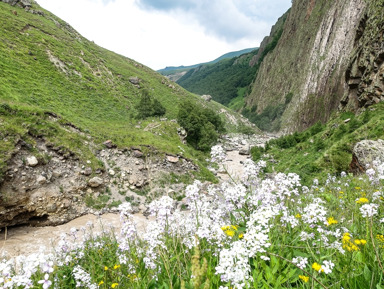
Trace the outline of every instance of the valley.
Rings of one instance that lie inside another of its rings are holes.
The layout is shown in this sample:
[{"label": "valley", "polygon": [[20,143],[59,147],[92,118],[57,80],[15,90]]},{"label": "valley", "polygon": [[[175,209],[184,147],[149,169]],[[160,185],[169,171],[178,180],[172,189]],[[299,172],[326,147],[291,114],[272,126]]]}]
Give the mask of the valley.
[{"label": "valley", "polygon": [[[294,0],[290,9],[279,18],[258,47],[225,54],[214,61],[189,67],[168,67],[159,73],[135,60],[108,50],[85,38],[66,22],[31,0],[0,0],[0,185],[0,288],[139,288],[187,289],[226,288],[384,288],[384,87],[384,0]],[[135,7],[156,17],[185,12],[181,2],[173,8],[135,0]],[[117,5],[119,1],[99,1],[103,8]],[[134,45],[141,41],[127,36]],[[189,12],[199,6],[187,6]]]}]

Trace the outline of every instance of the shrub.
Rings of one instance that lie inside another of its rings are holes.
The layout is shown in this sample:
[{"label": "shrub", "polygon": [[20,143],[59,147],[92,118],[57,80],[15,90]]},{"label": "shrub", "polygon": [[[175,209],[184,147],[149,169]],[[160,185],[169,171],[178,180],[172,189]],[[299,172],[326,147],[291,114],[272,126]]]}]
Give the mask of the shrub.
[{"label": "shrub", "polygon": [[198,150],[207,151],[209,150],[211,146],[215,144],[220,133],[226,132],[225,131],[224,125],[219,115],[210,109],[202,107],[189,101],[186,101],[180,105],[178,114],[177,119],[179,124],[186,130],[187,134],[186,141],[191,145]]},{"label": "shrub", "polygon": [[160,103],[160,101],[151,96],[147,90],[143,90],[140,101],[136,107],[135,107],[138,112],[137,117],[139,119],[144,119],[148,117],[157,116],[161,116],[165,114],[166,110],[164,106]]}]

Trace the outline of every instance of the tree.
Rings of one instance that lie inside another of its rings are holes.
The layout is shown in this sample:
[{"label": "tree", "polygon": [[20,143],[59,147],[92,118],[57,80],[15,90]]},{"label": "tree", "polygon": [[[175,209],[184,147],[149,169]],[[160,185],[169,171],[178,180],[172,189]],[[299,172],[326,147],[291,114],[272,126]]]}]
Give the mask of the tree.
[{"label": "tree", "polygon": [[225,131],[224,125],[219,115],[212,110],[201,106],[190,101],[186,101],[180,105],[178,114],[177,119],[179,124],[185,129],[187,133],[187,137],[186,139],[189,144],[195,148],[204,151],[208,151],[211,146],[215,144],[220,133],[226,132]]},{"label": "tree", "polygon": [[165,114],[166,110],[164,106],[162,105],[160,101],[150,95],[148,91],[144,89],[142,92],[141,98],[139,103],[136,107],[137,111],[138,111],[137,118],[142,119],[153,116],[161,116]]}]

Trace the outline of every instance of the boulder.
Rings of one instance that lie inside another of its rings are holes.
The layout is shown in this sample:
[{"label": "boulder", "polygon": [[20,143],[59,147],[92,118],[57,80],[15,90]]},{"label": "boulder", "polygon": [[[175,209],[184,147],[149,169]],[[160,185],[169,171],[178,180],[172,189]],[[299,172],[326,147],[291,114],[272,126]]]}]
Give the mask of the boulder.
[{"label": "boulder", "polygon": [[179,159],[177,156],[167,155],[166,158],[168,162],[172,163],[176,163],[180,160]]},{"label": "boulder", "polygon": [[29,156],[31,157],[27,157],[26,161],[28,166],[34,167],[38,165],[38,161],[36,157],[34,156]]},{"label": "boulder", "polygon": [[212,97],[211,95],[202,95],[201,98],[206,101],[209,102],[211,101]]},{"label": "boulder", "polygon": [[132,156],[136,158],[142,158],[144,154],[139,150],[138,149],[134,149],[132,152]]},{"label": "boulder", "polygon": [[384,163],[384,140],[380,139],[376,141],[372,140],[364,140],[359,142],[354,146],[353,151],[352,161],[350,165],[351,172],[358,173],[365,172],[369,168],[373,161],[378,160]]},{"label": "boulder", "polygon": [[139,85],[140,83],[140,79],[137,77],[130,77],[129,80],[129,82],[135,85]]},{"label": "boulder", "polygon": [[103,183],[103,179],[99,177],[95,177],[91,178],[88,182],[88,185],[91,187],[96,188],[102,185]]},{"label": "boulder", "polygon": [[242,155],[249,155],[250,153],[250,148],[249,146],[245,146],[243,147],[239,150],[239,154]]}]

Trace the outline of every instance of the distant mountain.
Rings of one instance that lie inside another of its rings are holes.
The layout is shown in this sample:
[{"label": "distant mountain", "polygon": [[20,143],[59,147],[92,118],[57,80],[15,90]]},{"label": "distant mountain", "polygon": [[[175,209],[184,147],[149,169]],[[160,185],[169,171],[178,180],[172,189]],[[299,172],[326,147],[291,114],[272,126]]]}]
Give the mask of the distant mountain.
[{"label": "distant mountain", "polygon": [[181,78],[177,80],[177,83],[186,89],[194,93],[201,95],[207,94],[211,95],[214,100],[224,105],[229,106],[232,100],[236,98],[243,99],[244,93],[255,77],[258,65],[251,65],[251,61],[258,53],[258,49],[257,49],[236,57],[223,59],[215,63],[205,64],[199,66],[188,70]]},{"label": "distant mountain", "polygon": [[158,70],[159,73],[166,76],[171,80],[176,82],[179,78],[183,76],[188,70],[198,67],[202,65],[211,64],[213,64],[225,59],[229,59],[235,57],[248,53],[257,49],[258,48],[246,48],[248,49],[238,50],[240,51],[229,52],[219,57],[212,61],[203,63],[186,66],[170,66],[163,69]]}]

